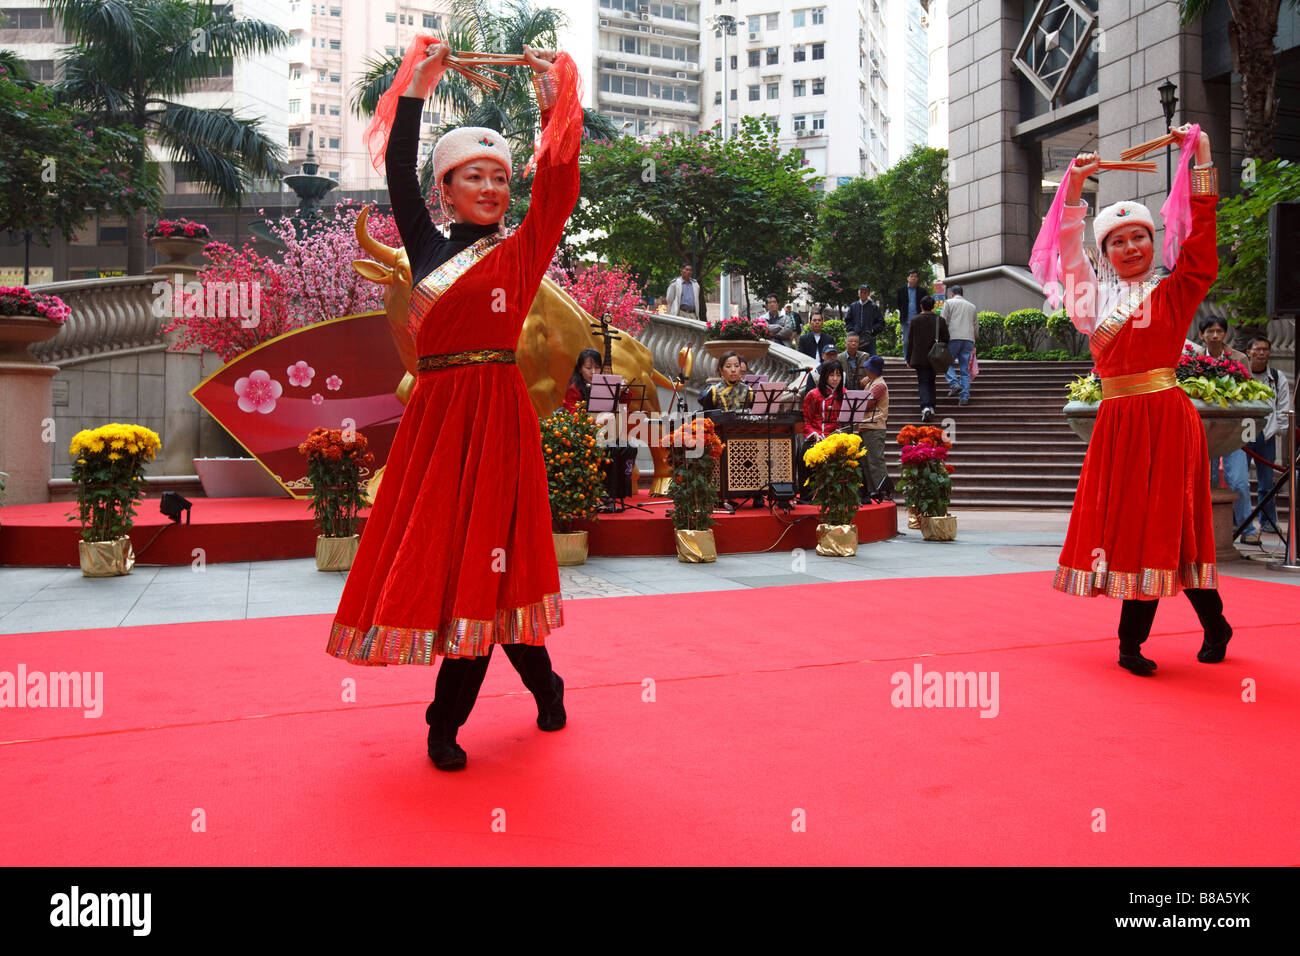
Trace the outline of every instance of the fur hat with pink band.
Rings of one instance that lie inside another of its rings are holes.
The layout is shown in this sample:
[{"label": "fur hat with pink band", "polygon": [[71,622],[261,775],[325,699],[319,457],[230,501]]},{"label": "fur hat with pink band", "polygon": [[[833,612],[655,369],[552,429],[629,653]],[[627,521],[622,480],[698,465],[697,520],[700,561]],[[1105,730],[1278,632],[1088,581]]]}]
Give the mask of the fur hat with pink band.
[{"label": "fur hat with pink band", "polygon": [[1120,227],[1135,225],[1145,226],[1149,231],[1153,240],[1155,230],[1154,221],[1151,213],[1145,205],[1134,201],[1122,201],[1113,204],[1098,212],[1093,223],[1094,238],[1099,249],[1103,247],[1104,242],[1109,233]]},{"label": "fur hat with pink band", "polygon": [[498,162],[505,168],[508,179],[512,174],[512,165],[509,147],[500,133],[486,127],[462,127],[446,133],[438,140],[433,152],[434,182],[441,187],[446,173],[473,160],[488,159]]}]

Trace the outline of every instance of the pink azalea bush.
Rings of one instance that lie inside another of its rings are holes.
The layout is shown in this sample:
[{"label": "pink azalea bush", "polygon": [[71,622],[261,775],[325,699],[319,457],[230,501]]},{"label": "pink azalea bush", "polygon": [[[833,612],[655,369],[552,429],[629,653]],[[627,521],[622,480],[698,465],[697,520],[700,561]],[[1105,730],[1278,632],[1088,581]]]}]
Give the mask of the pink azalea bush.
[{"label": "pink azalea bush", "polygon": [[157,221],[146,230],[145,234],[146,238],[206,238],[210,236],[210,229],[204,224],[182,218],[172,220],[162,219]]},{"label": "pink azalea bush", "polygon": [[45,318],[57,325],[62,325],[71,315],[71,308],[56,296],[34,293],[25,287],[0,287],[0,315],[32,316]]}]

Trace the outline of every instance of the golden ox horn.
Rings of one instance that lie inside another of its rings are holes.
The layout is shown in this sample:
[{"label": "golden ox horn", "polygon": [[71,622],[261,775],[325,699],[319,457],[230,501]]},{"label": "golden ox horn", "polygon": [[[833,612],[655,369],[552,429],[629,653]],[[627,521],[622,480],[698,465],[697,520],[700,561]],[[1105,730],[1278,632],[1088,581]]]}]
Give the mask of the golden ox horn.
[{"label": "golden ox horn", "polygon": [[395,267],[397,258],[397,250],[382,243],[370,236],[366,228],[366,222],[371,207],[367,205],[362,207],[356,221],[355,233],[362,250],[381,263],[391,269]]}]

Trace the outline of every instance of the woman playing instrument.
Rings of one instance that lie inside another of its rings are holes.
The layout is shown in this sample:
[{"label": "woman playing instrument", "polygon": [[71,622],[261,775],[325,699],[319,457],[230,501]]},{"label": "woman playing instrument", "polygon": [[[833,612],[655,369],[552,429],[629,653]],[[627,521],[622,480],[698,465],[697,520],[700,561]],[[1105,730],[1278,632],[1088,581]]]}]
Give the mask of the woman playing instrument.
[{"label": "woman playing instrument", "polygon": [[1195,152],[1196,167],[1179,172],[1184,184],[1190,175],[1190,229],[1178,253],[1178,183],[1166,219],[1166,264],[1177,255],[1176,271],[1163,277],[1154,271],[1154,220],[1144,205],[1126,201],[1109,206],[1097,215],[1093,232],[1100,252],[1101,283],[1084,253],[1082,238],[1087,207],[1080,199],[1085,180],[1100,168],[1096,154],[1081,155],[1072,163],[1058,232],[1066,309],[1076,327],[1090,336],[1090,347],[1102,385],[1103,397],[1083,467],[1054,586],[1063,592],[1084,596],[1104,595],[1124,600],[1119,620],[1120,665],[1138,675],[1151,675],[1157,664],[1141,654],[1160,598],[1185,593],[1195,609],[1205,634],[1197,659],[1208,664],[1222,661],[1232,630],[1223,615],[1219,593],[1206,466],[1207,448],[1203,427],[1188,397],[1176,384],[1175,371],[1191,319],[1217,276],[1216,221],[1217,186],[1208,137],[1185,126],[1175,130]]},{"label": "woman playing instrument", "polygon": [[733,411],[751,407],[753,400],[753,391],[749,385],[741,380],[742,374],[742,362],[737,352],[728,352],[722,356],[720,367],[721,381],[705,388],[699,398],[701,408],[707,410],[719,409],[726,411]]},{"label": "woman playing instrument", "polygon": [[[448,237],[436,230],[421,194],[416,169],[420,115],[425,100],[445,69],[448,47],[429,36],[414,40],[372,127],[371,152],[385,157],[395,218],[410,259],[413,285],[409,321],[420,356],[418,378],[395,437],[385,475],[341,599],[327,651],[356,665],[433,664],[441,656],[434,700],[426,711],[429,756],[442,771],[463,768],[467,760],[455,737],[472,709],[495,645],[500,643],[538,705],[538,728],[555,731],[566,725],[562,682],[552,669],[544,638],[563,622],[538,421],[512,350],[579,192],[578,156],[582,119],[576,66],[568,55],[524,49],[541,105],[543,131],[532,163],[537,167],[529,211],[517,231],[505,236],[500,223],[507,210],[512,166],[509,148],[501,135],[487,128],[460,128],[441,137],[433,152],[434,175],[452,223]],[[392,138],[383,143],[388,121]]]}]

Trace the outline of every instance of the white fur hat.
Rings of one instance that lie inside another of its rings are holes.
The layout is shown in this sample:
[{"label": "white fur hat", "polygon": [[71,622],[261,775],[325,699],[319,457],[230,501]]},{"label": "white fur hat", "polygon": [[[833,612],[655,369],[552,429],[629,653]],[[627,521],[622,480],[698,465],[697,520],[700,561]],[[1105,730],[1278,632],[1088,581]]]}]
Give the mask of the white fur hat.
[{"label": "white fur hat", "polygon": [[1143,204],[1133,201],[1123,201],[1113,204],[1100,211],[1095,218],[1093,227],[1095,241],[1100,249],[1107,235],[1117,227],[1133,225],[1144,225],[1149,229],[1153,238],[1155,230],[1154,220],[1148,208]]},{"label": "white fur hat", "polygon": [[473,160],[486,158],[494,160],[505,167],[508,179],[513,174],[509,147],[504,138],[497,131],[483,127],[463,127],[448,132],[439,139],[433,151],[433,161],[435,182],[440,188],[447,172]]}]

